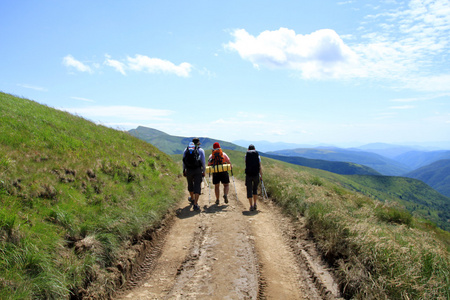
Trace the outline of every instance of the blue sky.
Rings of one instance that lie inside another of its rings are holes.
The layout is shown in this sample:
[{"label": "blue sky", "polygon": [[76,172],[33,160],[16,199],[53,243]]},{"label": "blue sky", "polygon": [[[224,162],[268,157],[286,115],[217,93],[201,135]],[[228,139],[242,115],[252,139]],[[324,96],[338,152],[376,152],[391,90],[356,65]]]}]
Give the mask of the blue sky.
[{"label": "blue sky", "polygon": [[122,130],[145,126],[180,136],[205,136],[229,141],[242,140],[302,143],[325,143],[343,146],[379,142],[393,143],[450,141],[450,4],[449,0],[323,1],[195,1],[26,1],[1,1],[0,6],[0,90],[79,115],[94,122]]}]

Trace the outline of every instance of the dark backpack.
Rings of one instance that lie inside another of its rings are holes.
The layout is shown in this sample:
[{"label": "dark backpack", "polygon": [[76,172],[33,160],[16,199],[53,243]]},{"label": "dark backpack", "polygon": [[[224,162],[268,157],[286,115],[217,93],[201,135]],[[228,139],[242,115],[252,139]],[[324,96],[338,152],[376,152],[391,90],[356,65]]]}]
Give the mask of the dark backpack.
[{"label": "dark backpack", "polygon": [[185,151],[185,155],[183,159],[183,161],[185,165],[188,169],[194,169],[198,168],[202,166],[200,155],[198,149],[197,145],[194,149],[195,150],[190,150],[188,146]]},{"label": "dark backpack", "polygon": [[245,173],[248,175],[253,176],[258,175],[260,170],[260,164],[259,155],[257,151],[255,150],[248,150],[246,154],[246,160],[245,158],[246,166]]}]

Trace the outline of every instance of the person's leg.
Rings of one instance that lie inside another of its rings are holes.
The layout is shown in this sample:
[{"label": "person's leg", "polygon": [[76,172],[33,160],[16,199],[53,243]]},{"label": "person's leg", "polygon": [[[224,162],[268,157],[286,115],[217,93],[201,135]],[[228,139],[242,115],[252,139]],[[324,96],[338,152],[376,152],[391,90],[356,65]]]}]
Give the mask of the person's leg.
[{"label": "person's leg", "polygon": [[223,191],[224,195],[228,195],[229,191],[229,184],[224,184],[223,187]]},{"label": "person's leg", "polygon": [[194,209],[197,210],[199,209],[198,205],[199,197],[201,193],[201,183],[203,178],[202,176],[201,169],[198,169],[195,174],[194,177],[194,185],[193,183],[194,189],[193,188],[194,198]]},{"label": "person's leg", "polygon": [[220,183],[218,183],[214,185],[215,187],[216,205],[217,204],[219,204],[220,190]]},{"label": "person's leg", "polygon": [[251,176],[246,175],[246,179],[245,183],[247,191],[247,198],[249,201],[250,206],[250,210],[253,210],[253,206],[252,201],[253,195],[252,190],[253,192],[252,184],[252,180]]},{"label": "person's leg", "polygon": [[252,179],[252,191],[253,205],[254,209],[256,209],[256,205],[257,195],[258,182],[259,178],[256,176],[255,175]]},{"label": "person's leg", "polygon": [[257,202],[256,204],[257,198],[257,194],[253,195],[253,205],[255,211],[257,207]]}]

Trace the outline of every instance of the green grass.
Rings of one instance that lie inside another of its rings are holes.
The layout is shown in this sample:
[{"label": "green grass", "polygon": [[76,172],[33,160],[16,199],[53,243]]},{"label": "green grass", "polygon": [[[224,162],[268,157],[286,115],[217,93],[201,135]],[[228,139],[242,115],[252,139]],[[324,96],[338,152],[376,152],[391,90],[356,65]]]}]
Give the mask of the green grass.
[{"label": "green grass", "polygon": [[164,215],[181,197],[184,183],[180,178],[179,166],[168,156],[147,143],[131,136],[127,133],[94,124],[79,117],[0,92],[0,299],[66,298],[93,295],[98,291],[107,294],[115,289],[114,269],[126,246],[135,242],[147,231],[158,225]]},{"label": "green grass", "polygon": [[449,248],[450,234],[434,226],[429,226],[430,222],[415,218],[397,202],[385,203],[345,188],[341,184],[348,184],[348,177],[307,168],[284,165],[266,160],[265,175],[265,185],[271,197],[295,219],[300,216],[305,217],[307,226],[324,257],[333,268],[338,280],[341,291],[345,298],[360,299],[450,299],[450,261]]}]

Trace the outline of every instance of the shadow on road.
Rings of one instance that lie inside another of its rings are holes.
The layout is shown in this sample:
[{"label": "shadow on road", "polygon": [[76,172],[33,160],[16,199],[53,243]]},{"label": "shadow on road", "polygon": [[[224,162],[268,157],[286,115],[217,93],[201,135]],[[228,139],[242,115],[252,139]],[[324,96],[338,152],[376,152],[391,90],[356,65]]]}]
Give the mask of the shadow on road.
[{"label": "shadow on road", "polygon": [[180,219],[184,219],[192,217],[200,213],[202,211],[195,211],[193,210],[193,206],[194,205],[190,204],[186,206],[187,207],[177,209],[176,212],[176,216]]}]

